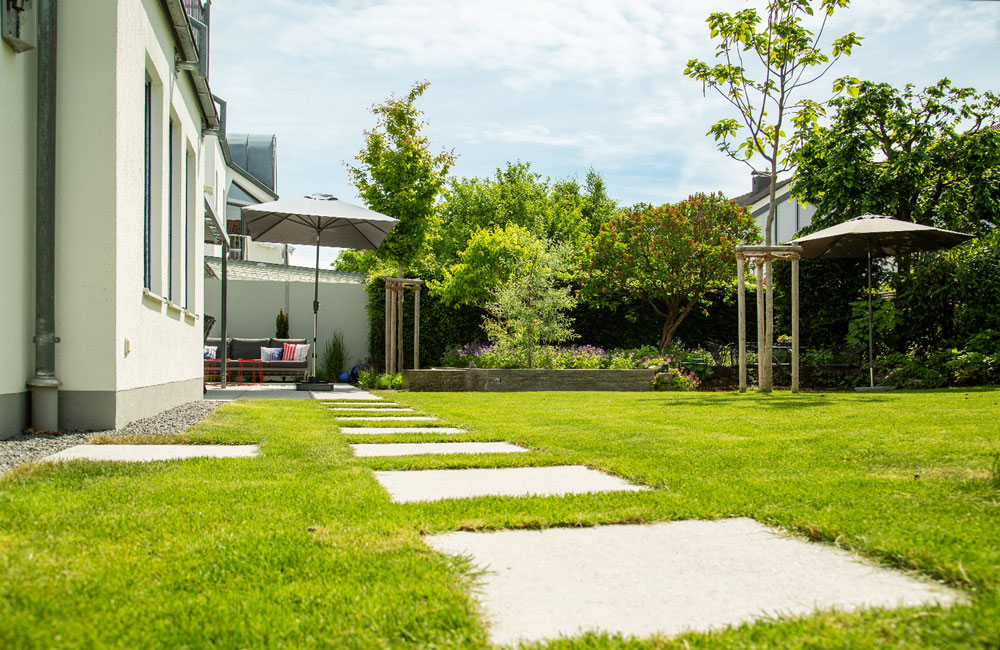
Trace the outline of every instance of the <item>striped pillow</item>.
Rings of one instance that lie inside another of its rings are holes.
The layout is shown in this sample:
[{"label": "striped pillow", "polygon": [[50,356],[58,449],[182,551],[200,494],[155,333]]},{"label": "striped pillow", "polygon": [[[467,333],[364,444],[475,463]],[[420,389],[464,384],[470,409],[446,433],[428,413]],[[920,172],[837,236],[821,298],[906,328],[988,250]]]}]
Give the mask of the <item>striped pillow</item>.
[{"label": "striped pillow", "polygon": [[284,343],[281,356],[281,361],[295,361],[295,353],[298,346],[294,344]]}]

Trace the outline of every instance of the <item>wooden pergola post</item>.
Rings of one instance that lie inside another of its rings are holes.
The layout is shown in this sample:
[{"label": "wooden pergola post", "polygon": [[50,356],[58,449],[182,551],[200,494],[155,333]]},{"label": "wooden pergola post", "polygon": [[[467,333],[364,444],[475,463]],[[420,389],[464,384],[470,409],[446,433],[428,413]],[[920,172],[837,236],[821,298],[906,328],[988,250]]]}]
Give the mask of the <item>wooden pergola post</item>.
[{"label": "wooden pergola post", "polygon": [[791,259],[791,267],[792,315],[792,367],[791,388],[792,392],[798,392],[799,388],[799,255],[795,254]]},{"label": "wooden pergola post", "polygon": [[745,275],[745,256],[740,252],[736,252],[738,283],[738,313],[739,347],[738,352],[739,392],[746,392],[747,388],[746,361],[746,306],[744,273]]},{"label": "wooden pergola post", "polygon": [[414,291],[414,323],[413,346],[413,369],[419,369],[419,347],[420,325],[420,299],[421,289],[418,285]]},{"label": "wooden pergola post", "polygon": [[386,298],[385,303],[385,367],[387,373],[394,374],[404,369],[404,306],[405,292],[408,288],[414,292],[414,310],[413,369],[419,368],[420,301],[420,292],[424,283],[421,279],[409,278],[387,277],[385,281]]},{"label": "wooden pergola post", "polygon": [[735,251],[737,264],[739,336],[739,388],[742,393],[747,389],[746,370],[746,331],[745,272],[747,261],[755,265],[757,288],[758,385],[763,390],[771,385],[770,378],[772,367],[765,368],[765,359],[770,358],[764,347],[770,347],[770,339],[773,333],[765,330],[765,309],[769,311],[773,310],[773,301],[765,304],[764,287],[766,282],[773,283],[773,276],[769,272],[765,278],[765,262],[774,259],[785,259],[790,261],[792,266],[791,292],[792,296],[792,322],[791,389],[793,393],[799,391],[799,262],[802,250],[800,246],[793,245],[775,246],[761,246],[737,245]]},{"label": "wooden pergola post", "polygon": [[764,343],[763,345],[765,327],[764,290],[764,285],[763,260],[759,258],[755,260],[756,270],[756,294],[757,336],[758,382],[758,389],[764,390]]},{"label": "wooden pergola post", "polygon": [[385,372],[390,373],[390,342],[391,338],[390,323],[390,311],[391,313],[390,302],[391,290],[389,289],[388,284],[386,284],[385,293],[385,321],[384,342]]}]

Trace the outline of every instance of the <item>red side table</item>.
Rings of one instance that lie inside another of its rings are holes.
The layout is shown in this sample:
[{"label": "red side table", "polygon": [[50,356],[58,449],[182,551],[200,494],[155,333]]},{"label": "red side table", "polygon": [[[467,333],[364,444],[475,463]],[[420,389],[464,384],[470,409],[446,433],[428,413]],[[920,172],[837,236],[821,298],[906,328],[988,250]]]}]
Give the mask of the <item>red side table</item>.
[{"label": "red side table", "polygon": [[[237,385],[263,385],[263,367],[261,359],[239,359],[238,380]],[[244,372],[245,368],[249,371],[250,381],[244,381]]]}]

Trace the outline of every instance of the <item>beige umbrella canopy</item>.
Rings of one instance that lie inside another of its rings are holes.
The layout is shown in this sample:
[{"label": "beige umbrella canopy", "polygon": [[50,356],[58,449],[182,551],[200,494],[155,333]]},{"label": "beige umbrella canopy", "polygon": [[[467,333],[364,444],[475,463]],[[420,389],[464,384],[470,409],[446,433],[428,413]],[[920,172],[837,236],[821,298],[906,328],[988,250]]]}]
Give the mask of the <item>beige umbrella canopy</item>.
[{"label": "beige umbrella canopy", "polygon": [[281,200],[244,207],[243,212],[247,232],[255,241],[309,245],[316,245],[316,272],[314,302],[314,332],[312,350],[312,374],[309,383],[316,384],[316,347],[318,322],[319,248],[323,246],[358,249],[376,249],[399,221],[395,218],[340,200],[328,194],[313,194],[307,196]]},{"label": "beige umbrella canopy", "polygon": [[868,297],[869,353],[870,387],[874,387],[873,358],[873,333],[871,287],[871,257],[895,256],[906,253],[947,249],[973,238],[969,234],[926,226],[885,216],[867,214],[788,242],[802,247],[801,257],[808,259],[868,258]]}]

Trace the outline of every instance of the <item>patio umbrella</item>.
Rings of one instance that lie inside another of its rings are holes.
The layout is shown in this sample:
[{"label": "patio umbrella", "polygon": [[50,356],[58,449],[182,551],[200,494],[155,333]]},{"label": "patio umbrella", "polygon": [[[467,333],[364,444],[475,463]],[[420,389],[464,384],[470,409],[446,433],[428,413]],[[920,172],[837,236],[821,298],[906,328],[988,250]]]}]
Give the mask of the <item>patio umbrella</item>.
[{"label": "patio umbrella", "polygon": [[316,365],[316,349],[318,322],[319,248],[323,246],[358,249],[376,249],[399,221],[395,218],[342,201],[328,194],[312,194],[307,196],[287,199],[244,207],[243,212],[247,232],[254,241],[309,245],[317,246],[314,303],[314,321],[311,383],[315,383]]},{"label": "patio umbrella", "polygon": [[971,239],[972,235],[922,225],[885,216],[867,214],[791,241],[790,243],[803,247],[802,257],[808,259],[861,258],[867,256],[869,348],[870,387],[874,387],[873,359],[873,333],[871,283],[871,257],[895,256],[906,253],[947,249]]}]

